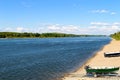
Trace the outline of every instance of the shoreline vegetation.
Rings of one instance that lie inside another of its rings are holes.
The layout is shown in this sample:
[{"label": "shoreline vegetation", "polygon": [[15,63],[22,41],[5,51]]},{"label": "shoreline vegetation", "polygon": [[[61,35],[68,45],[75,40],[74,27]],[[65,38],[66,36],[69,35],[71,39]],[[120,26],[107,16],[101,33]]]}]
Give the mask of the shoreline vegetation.
[{"label": "shoreline vegetation", "polygon": [[116,40],[120,40],[120,32],[116,32],[116,33],[110,35],[110,37],[111,37]]},{"label": "shoreline vegetation", "polygon": [[14,32],[0,32],[0,38],[50,38],[63,37],[104,37],[107,35],[87,35],[85,34],[81,35],[73,34],[59,33],[30,33],[26,32],[22,33]]}]

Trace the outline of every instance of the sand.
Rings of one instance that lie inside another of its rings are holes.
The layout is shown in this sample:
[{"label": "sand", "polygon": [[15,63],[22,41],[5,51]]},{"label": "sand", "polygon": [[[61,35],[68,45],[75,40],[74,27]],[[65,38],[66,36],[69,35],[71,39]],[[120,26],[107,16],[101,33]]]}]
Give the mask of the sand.
[{"label": "sand", "polygon": [[116,76],[104,76],[100,77],[86,76],[86,72],[84,68],[85,65],[88,65],[94,67],[94,66],[99,67],[104,67],[102,66],[107,67],[120,67],[120,57],[115,57],[107,58],[109,57],[104,57],[104,52],[116,52],[120,51],[120,41],[117,41],[113,39],[110,43],[106,45],[99,51],[90,59],[79,69],[75,72],[71,73],[63,78],[63,80],[120,80],[120,69],[117,73],[119,74]]}]

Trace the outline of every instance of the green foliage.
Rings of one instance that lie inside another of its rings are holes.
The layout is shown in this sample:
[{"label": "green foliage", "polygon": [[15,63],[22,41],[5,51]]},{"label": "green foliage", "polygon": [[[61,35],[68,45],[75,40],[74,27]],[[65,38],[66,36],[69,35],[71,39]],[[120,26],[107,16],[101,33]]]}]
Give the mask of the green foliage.
[{"label": "green foliage", "polygon": [[115,39],[118,40],[120,40],[120,32],[116,32],[118,33],[111,34],[110,36]]},{"label": "green foliage", "polygon": [[0,32],[0,38],[40,38],[53,37],[76,37],[76,35],[71,34],[57,33],[41,33],[43,34],[37,33],[25,33],[27,32],[23,33],[11,32]]},{"label": "green foliage", "polygon": [[[92,36],[92,37],[101,36],[101,35],[75,35],[75,34],[65,34],[65,33],[42,33],[40,34],[40,33],[27,33],[26,31],[25,33],[17,33],[17,32],[0,32],[0,38],[48,38],[48,37],[91,37]],[[102,35],[102,36],[104,36]]]}]

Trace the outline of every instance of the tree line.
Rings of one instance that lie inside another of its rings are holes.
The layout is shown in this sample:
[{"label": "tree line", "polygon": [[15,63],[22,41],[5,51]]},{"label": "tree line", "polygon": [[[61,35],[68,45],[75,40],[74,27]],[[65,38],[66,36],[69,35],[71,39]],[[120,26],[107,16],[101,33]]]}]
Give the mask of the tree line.
[{"label": "tree line", "polygon": [[23,32],[25,33],[11,32],[0,32],[0,38],[41,38],[54,37],[86,37],[93,36],[91,37],[96,36],[104,36],[102,35],[78,35],[72,34],[58,33],[31,33]]},{"label": "tree line", "polygon": [[120,32],[116,32],[116,33],[110,35],[111,37],[117,40],[120,40]]}]

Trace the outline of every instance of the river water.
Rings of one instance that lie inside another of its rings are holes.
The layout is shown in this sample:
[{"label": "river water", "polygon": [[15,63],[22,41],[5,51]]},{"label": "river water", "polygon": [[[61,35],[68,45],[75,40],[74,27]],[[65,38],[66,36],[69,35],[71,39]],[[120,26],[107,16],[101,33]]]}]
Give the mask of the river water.
[{"label": "river water", "polygon": [[59,79],[66,74],[70,72],[74,71],[80,67],[85,61],[93,55],[95,54],[95,52],[102,48],[104,45],[108,44],[111,40],[111,38],[107,37],[74,37],[72,38],[32,38],[28,39],[23,38],[19,39],[0,39],[0,80],[55,80]]}]

